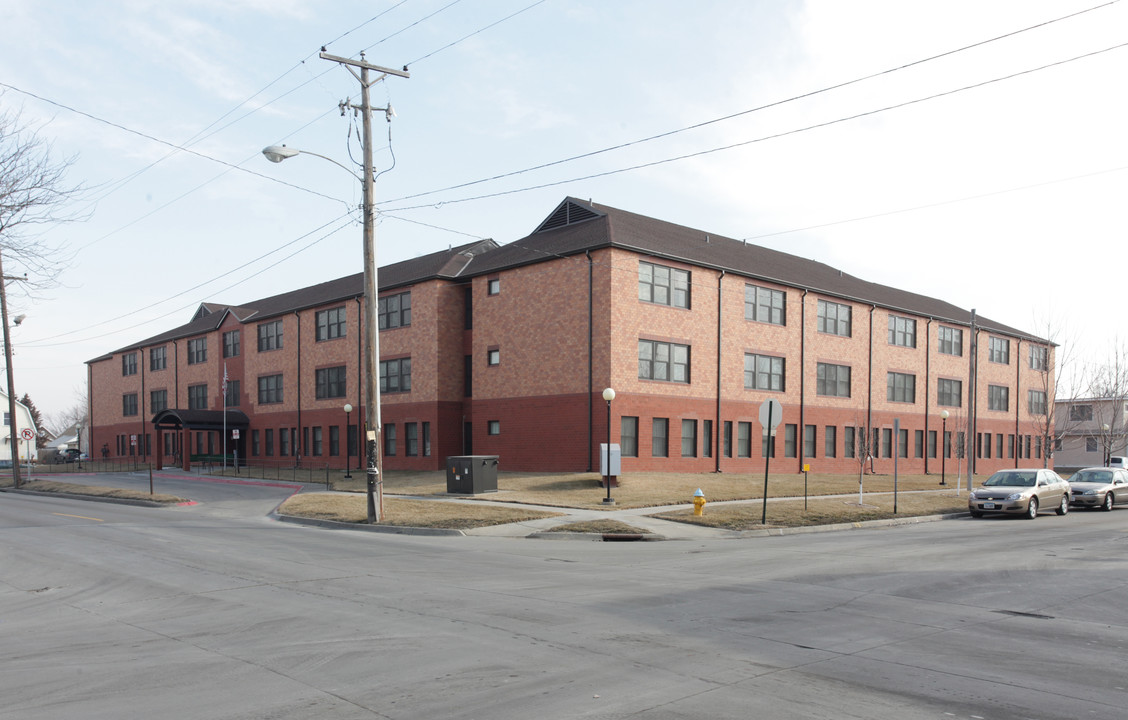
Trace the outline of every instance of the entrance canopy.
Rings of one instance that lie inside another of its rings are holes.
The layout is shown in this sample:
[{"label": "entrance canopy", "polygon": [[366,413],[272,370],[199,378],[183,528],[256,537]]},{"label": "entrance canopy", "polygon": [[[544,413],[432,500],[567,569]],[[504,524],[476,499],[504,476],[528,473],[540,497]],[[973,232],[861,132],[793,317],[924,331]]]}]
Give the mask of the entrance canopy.
[{"label": "entrance canopy", "polygon": [[249,418],[244,412],[234,409],[224,411],[220,410],[198,410],[166,409],[156,414],[152,422],[156,428],[167,430],[222,431],[225,426],[229,429],[242,429],[249,427]]}]

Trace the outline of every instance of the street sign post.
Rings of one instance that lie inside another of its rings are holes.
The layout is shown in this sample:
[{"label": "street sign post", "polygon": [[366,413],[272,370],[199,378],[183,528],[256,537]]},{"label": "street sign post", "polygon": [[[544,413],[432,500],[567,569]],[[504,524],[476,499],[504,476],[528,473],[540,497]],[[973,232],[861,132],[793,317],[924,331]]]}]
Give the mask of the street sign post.
[{"label": "street sign post", "polygon": [[770,398],[761,404],[759,412],[759,418],[767,443],[768,450],[765,454],[765,467],[762,514],[762,524],[766,524],[766,505],[768,490],[768,477],[771,457],[773,453],[774,445],[771,441],[776,429],[782,421],[783,408],[780,402]]}]

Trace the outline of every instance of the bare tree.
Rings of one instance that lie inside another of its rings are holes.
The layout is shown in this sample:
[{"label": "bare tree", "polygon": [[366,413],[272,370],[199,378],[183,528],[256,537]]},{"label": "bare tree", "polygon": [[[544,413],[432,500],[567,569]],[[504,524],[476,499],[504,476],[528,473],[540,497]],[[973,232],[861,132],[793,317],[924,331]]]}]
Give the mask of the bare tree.
[{"label": "bare tree", "polygon": [[75,158],[53,159],[50,143],[40,136],[37,130],[24,121],[18,111],[0,112],[0,248],[7,273],[25,273],[28,279],[20,285],[26,293],[53,286],[63,265],[58,260],[59,248],[46,245],[38,229],[49,225],[77,220],[72,204],[82,192],[81,186],[66,185],[65,176]]},{"label": "bare tree", "polygon": [[[1087,368],[1077,361],[1077,340],[1064,331],[1064,324],[1048,318],[1034,321],[1047,345],[1031,344],[1031,365],[1035,373],[1036,385],[1029,400],[1032,418],[1030,422],[1042,447],[1043,467],[1048,467],[1056,447],[1068,436],[1077,432],[1080,424],[1066,409],[1059,413],[1057,402],[1064,401],[1063,408],[1069,408],[1074,401],[1087,394],[1089,382]],[[1042,405],[1041,409],[1036,406],[1039,400]]]},{"label": "bare tree", "polygon": [[1089,394],[1092,399],[1092,422],[1087,425],[1087,435],[1096,439],[1102,449],[1102,462],[1107,464],[1113,450],[1124,446],[1128,439],[1128,419],[1124,410],[1128,404],[1128,349],[1120,341],[1115,341],[1105,364],[1091,368]]},{"label": "bare tree", "polygon": [[855,415],[854,422],[854,427],[847,427],[846,432],[852,435],[852,440],[848,435],[845,439],[845,446],[848,452],[852,451],[854,460],[859,466],[859,491],[858,504],[863,505],[863,481],[866,466],[869,462],[872,474],[873,453],[877,448],[871,448],[870,433],[863,420],[859,415]]}]

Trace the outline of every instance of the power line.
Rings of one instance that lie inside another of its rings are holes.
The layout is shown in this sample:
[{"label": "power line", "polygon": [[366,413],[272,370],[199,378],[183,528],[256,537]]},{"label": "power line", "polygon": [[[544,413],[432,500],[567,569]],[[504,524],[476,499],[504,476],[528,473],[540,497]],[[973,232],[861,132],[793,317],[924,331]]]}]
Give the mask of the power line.
[{"label": "power line", "polygon": [[[573,178],[480,195],[432,203],[391,208],[390,213],[481,200],[610,176],[735,149],[834,125],[914,105],[1023,76],[1126,47],[1128,42],[1109,47],[1022,71],[922,97],[843,117],[748,140],[672,157]],[[395,201],[387,200],[379,203],[389,203]]]},{"label": "power line", "polygon": [[[843,88],[982,46],[1069,19],[1116,4],[1121,0],[1113,0],[1102,4],[954,49],[864,76],[755,107],[666,132],[522,169],[508,172],[443,188],[390,199],[382,202],[400,202],[476,185],[555,166],[642,144],[697,129]],[[523,12],[540,3],[539,2],[518,12]]]}]

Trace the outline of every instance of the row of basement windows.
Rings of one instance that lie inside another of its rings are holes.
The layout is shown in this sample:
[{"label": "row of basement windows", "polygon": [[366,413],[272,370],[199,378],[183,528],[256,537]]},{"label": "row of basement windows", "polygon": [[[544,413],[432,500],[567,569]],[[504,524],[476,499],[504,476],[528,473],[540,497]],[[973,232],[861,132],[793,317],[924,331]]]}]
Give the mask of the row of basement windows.
[{"label": "row of basement windows", "polygon": [[[381,393],[408,392],[411,388],[411,358],[402,358],[380,362]],[[315,373],[315,399],[343,398],[347,396],[347,371],[345,366],[317,369]],[[283,374],[258,377],[258,404],[274,404],[284,402]],[[208,384],[196,384],[187,387],[188,409],[209,409]],[[241,384],[239,380],[227,380],[224,406],[237,408],[241,403]],[[150,412],[155,414],[168,408],[168,390],[162,389],[150,392]],[[123,395],[123,416],[137,416],[139,411],[137,392]]]},{"label": "row of basement windows", "polygon": [[[822,429],[823,458],[853,458],[861,460],[869,456],[892,458],[895,451],[901,458],[908,458],[910,449],[914,458],[937,458],[939,433],[935,430],[913,430],[911,448],[909,430],[901,428],[895,450],[893,428],[872,428],[872,436],[867,436],[862,427],[826,425]],[[980,458],[1016,458],[1042,458],[1042,442],[1040,437],[995,433],[976,433],[976,455]],[[712,457],[714,449],[713,420],[682,419],[681,424],[680,457]],[[721,430],[721,454],[728,457],[748,458],[752,457],[754,423],[724,421]],[[796,458],[801,449],[804,458],[817,458],[818,425],[803,425],[802,447],[798,435],[799,425],[786,423],[783,427],[783,457]],[[651,457],[671,457],[670,418],[650,418]],[[639,457],[640,418],[636,416],[622,416],[620,435],[621,456],[626,457]],[[965,432],[945,431],[943,435],[943,453],[945,458],[964,457]],[[761,439],[759,457],[776,457],[778,434],[769,440],[759,431]]]},{"label": "row of basement windows", "polygon": [[[316,426],[303,427],[299,440],[298,428],[278,428],[250,429],[250,456],[255,457],[299,457],[303,455],[315,457],[340,457],[342,426],[333,425],[328,427]],[[406,456],[430,456],[432,447],[431,423],[402,423],[404,434],[402,449]],[[140,439],[144,444],[144,455],[152,454],[152,439],[150,434],[145,434],[142,440],[140,436],[120,435],[115,438],[116,450],[119,456],[141,455],[143,450],[133,443]],[[217,432],[196,432],[193,451],[197,454],[216,454],[221,451]],[[393,456],[397,455],[397,424],[388,424],[384,426],[385,455]],[[358,456],[358,426],[350,424],[345,429],[345,450],[349,456]],[[177,434],[169,433],[166,437],[166,447],[169,452],[176,452]]]},{"label": "row of basement windows", "polygon": [[[410,291],[378,298],[378,321],[380,330],[409,326],[411,322],[411,304]],[[315,340],[322,341],[345,337],[347,332],[347,314],[344,305],[315,313]],[[283,324],[280,319],[257,324],[257,345],[259,353],[283,349]],[[207,362],[207,337],[188,339],[186,349],[188,365]],[[222,333],[223,359],[241,355],[241,331],[236,329]],[[149,349],[150,371],[159,371],[167,368],[167,350],[166,345]],[[124,376],[137,374],[138,352],[130,352],[122,354],[122,372]]]},{"label": "row of basement windows", "polygon": [[[691,308],[691,272],[640,260],[638,294],[641,301],[687,309]],[[786,326],[786,291],[749,284],[745,284],[745,318],[753,321]],[[846,337],[852,337],[852,309],[850,305],[827,300],[817,300],[817,328],[819,332]],[[888,319],[888,344],[913,348],[917,347],[917,319],[892,315]],[[939,353],[962,357],[963,345],[963,329],[939,325],[937,337]],[[988,358],[991,362],[1009,364],[1010,342],[1007,338],[989,337]],[[1048,353],[1045,347],[1030,346],[1029,364],[1032,369],[1047,370]]]}]

